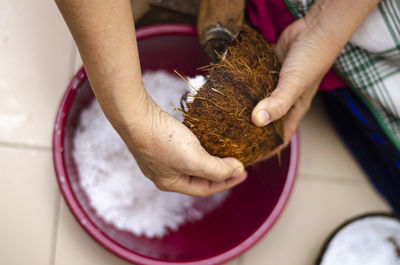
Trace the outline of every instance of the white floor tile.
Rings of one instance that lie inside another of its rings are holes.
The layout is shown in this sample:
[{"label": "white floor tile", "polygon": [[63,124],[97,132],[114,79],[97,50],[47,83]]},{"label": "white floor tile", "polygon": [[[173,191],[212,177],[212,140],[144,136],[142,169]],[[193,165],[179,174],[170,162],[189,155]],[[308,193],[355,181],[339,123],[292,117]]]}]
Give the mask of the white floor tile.
[{"label": "white floor tile", "polygon": [[56,112],[58,105],[72,74],[71,64],[73,43],[72,38],[54,1],[46,1],[2,0],[0,6],[0,95],[0,142],[9,142],[50,147],[52,130]]},{"label": "white floor tile", "polygon": [[54,233],[55,229],[56,221],[58,201],[60,197],[53,170],[51,152],[42,150],[38,151],[22,150],[14,148],[0,147],[0,204],[1,214],[0,237],[0,264],[9,265],[21,265],[25,264],[36,265],[43,265],[50,264],[50,257],[53,250]]},{"label": "white floor tile", "polygon": [[316,97],[310,110],[303,119],[300,126],[300,159],[299,172],[322,177],[326,176],[349,180],[350,179],[359,179],[365,176],[364,172],[360,168],[351,154],[336,133],[328,118],[322,103],[321,98]]}]

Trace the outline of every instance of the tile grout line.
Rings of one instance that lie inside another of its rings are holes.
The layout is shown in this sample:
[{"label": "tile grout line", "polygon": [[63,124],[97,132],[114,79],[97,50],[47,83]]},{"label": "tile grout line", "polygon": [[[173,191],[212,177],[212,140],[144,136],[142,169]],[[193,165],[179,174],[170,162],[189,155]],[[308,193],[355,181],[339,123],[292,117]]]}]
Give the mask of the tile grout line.
[{"label": "tile grout line", "polygon": [[51,151],[51,147],[46,146],[42,145],[33,144],[19,143],[8,142],[0,141],[0,147],[14,148],[19,149],[28,149],[38,151]]},{"label": "tile grout line", "polygon": [[54,218],[53,231],[51,238],[51,247],[50,252],[49,263],[50,265],[54,265],[56,260],[56,255],[58,238],[58,234],[60,222],[61,210],[61,206],[62,200],[60,192],[58,192],[58,199],[57,197],[58,202],[56,204],[56,208],[55,210],[56,214]]}]

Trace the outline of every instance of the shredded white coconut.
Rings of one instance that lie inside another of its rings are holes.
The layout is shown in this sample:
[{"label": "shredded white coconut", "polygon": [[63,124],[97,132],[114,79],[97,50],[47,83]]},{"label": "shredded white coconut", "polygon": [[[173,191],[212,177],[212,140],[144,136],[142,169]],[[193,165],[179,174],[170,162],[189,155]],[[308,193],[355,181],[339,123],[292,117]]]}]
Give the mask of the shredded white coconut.
[{"label": "shredded white coconut", "polygon": [[188,81],[190,85],[189,88],[191,90],[187,91],[187,92],[185,96],[181,102],[181,107],[186,111],[188,110],[187,107],[186,103],[192,102],[197,94],[197,91],[204,85],[207,80],[204,76],[200,75],[198,75],[192,78],[188,77],[187,80]]},{"label": "shredded white coconut", "polygon": [[204,76],[200,75],[198,75],[192,78],[188,77],[187,79],[190,84],[195,90],[194,92],[192,88],[192,92],[197,93],[197,89],[198,91],[204,84],[207,80]]},{"label": "shredded white coconut", "polygon": [[324,255],[321,265],[400,265],[400,258],[396,248],[398,248],[400,243],[400,222],[388,217],[372,216],[358,220],[347,225],[337,233],[330,243]]},{"label": "shredded white coconut", "polygon": [[[76,162],[80,178],[80,184],[88,196],[90,204],[101,218],[121,230],[129,231],[139,236],[156,237],[161,237],[171,230],[177,230],[184,222],[199,220],[203,215],[219,206],[227,197],[230,192],[223,192],[207,198],[198,198],[175,193],[159,191],[151,181],[144,176],[122,140],[105,117],[97,101],[94,101],[89,107],[82,112],[74,140],[74,150],[73,155]],[[143,82],[153,100],[166,111],[172,113],[174,106],[179,106],[181,97],[189,88],[183,80],[164,72],[156,71],[143,74]],[[179,112],[175,111],[173,115],[180,120]]]}]

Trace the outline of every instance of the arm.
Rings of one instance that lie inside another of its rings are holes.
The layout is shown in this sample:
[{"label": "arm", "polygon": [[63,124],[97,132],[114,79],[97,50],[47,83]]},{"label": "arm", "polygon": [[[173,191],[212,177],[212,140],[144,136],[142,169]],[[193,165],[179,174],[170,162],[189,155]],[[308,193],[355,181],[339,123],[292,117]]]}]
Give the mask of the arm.
[{"label": "arm", "polygon": [[79,50],[93,90],[105,114],[122,138],[137,161],[144,174],[152,180],[161,189],[195,195],[208,195],[229,188],[243,181],[246,177],[243,166],[240,162],[233,158],[219,158],[211,156],[202,148],[198,140],[189,129],[159,108],[148,95],[141,80],[141,74],[133,19],[129,0],[110,1],[106,0],[55,0],[71,31]]},{"label": "arm", "polygon": [[141,119],[131,117],[143,117],[146,113],[138,110],[145,109],[149,103],[144,87],[141,81],[141,75],[133,19],[129,0],[111,1],[105,0],[85,1],[67,0],[56,0],[57,4],[65,19],[75,40],[82,58],[84,65],[94,92],[108,118],[112,120],[114,126],[134,126],[134,123]]},{"label": "arm", "polygon": [[353,34],[380,0],[317,0],[304,18],[300,19],[288,26],[279,38],[275,51],[282,62],[282,67],[277,88],[270,97],[260,101],[253,111],[251,120],[258,126],[263,126],[287,114],[285,121],[285,142],[288,143],[299,124],[301,119],[307,111],[323,77],[335,61],[341,50]]}]

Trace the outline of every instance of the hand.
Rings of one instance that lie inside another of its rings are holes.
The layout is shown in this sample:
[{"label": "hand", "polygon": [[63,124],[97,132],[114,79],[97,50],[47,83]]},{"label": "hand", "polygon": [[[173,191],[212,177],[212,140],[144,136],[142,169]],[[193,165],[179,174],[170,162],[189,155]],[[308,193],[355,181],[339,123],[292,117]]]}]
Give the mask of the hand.
[{"label": "hand", "polygon": [[244,181],[247,175],[242,164],[237,160],[233,158],[220,158],[209,155],[201,145],[199,141],[193,133],[184,125],[167,113],[163,111],[148,97],[148,108],[144,116],[138,124],[141,126],[134,126],[126,128],[117,128],[117,129],[137,161],[144,174],[153,181],[160,190],[178,192],[190,195],[205,196],[228,189]]},{"label": "hand", "polygon": [[[287,145],[298,126],[300,121],[310,107],[313,98],[325,73],[328,71],[329,67],[326,67],[325,57],[319,58],[317,56],[323,56],[319,40],[310,30],[304,19],[300,19],[288,26],[284,31],[280,37],[275,48],[276,53],[282,63],[282,66],[277,87],[269,97],[260,101],[254,109],[252,113],[252,120],[255,125],[260,126],[264,126],[273,121],[286,115],[284,122],[284,144],[272,152],[268,157],[278,152]],[[329,66],[334,62],[328,62]]]},{"label": "hand", "polygon": [[379,1],[380,0],[356,0],[352,1],[340,0],[336,1],[322,0],[316,0],[304,18],[297,20],[286,28],[280,37],[276,46],[276,52],[282,63],[282,66],[277,87],[269,97],[261,100],[253,110],[252,115],[252,122],[258,126],[263,126],[286,115],[284,123],[284,144],[268,156],[278,152],[288,144],[301,119],[307,111],[323,77],[332,65],[346,43]]}]

